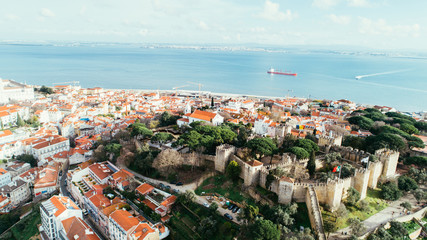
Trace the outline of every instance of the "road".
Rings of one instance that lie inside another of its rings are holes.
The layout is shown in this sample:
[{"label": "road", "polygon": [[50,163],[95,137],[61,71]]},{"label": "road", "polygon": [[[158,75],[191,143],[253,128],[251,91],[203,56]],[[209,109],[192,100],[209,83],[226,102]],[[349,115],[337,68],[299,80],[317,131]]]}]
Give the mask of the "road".
[{"label": "road", "polygon": [[69,191],[68,190],[66,186],[67,174],[69,168],[69,164],[67,160],[65,167],[66,168],[62,170],[62,175],[60,179],[60,192],[63,196],[67,196],[70,197]]},{"label": "road", "polygon": [[[181,193],[188,191],[190,191],[194,192],[194,191],[197,187],[196,183],[192,182],[194,183],[187,184],[180,186],[176,186],[165,181],[158,180],[150,178],[149,178],[131,170],[127,168],[125,168],[125,169],[133,174],[138,177],[154,185],[158,185],[161,183],[165,185],[177,190]],[[233,218],[233,222],[240,225],[242,222],[237,220],[237,215],[239,214],[233,213],[227,209],[222,208],[221,204],[219,202],[215,202],[217,203],[219,207],[218,208],[219,214],[222,216],[226,213],[230,214]],[[209,203],[206,199],[206,197],[195,194],[196,200],[195,198],[195,202],[203,206],[204,203]]]}]

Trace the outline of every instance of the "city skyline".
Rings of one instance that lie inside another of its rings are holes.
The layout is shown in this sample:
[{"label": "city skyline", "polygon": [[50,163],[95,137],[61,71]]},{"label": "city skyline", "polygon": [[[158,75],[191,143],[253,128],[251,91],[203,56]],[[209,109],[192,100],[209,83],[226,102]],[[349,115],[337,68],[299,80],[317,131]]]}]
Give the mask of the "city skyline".
[{"label": "city skyline", "polygon": [[317,0],[300,2],[272,0],[260,1],[197,1],[189,0],[177,2],[166,0],[139,1],[131,0],[125,2],[107,1],[100,2],[90,1],[57,2],[52,0],[35,1],[24,1],[26,7],[22,9],[22,2],[10,2],[2,7],[0,21],[1,41],[71,41],[143,43],[210,44],[233,44],[242,45],[247,44],[289,46],[351,46],[390,50],[415,49],[427,50],[424,40],[427,32],[425,23],[427,19],[422,10],[427,7],[427,3],[419,1],[412,5],[398,1],[338,0]]}]

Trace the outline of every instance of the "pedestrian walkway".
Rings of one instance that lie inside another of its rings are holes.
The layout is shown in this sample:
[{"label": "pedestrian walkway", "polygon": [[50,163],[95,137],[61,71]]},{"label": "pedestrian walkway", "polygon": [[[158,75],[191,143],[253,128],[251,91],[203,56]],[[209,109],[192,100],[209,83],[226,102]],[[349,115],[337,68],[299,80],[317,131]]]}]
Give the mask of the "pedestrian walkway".
[{"label": "pedestrian walkway", "polygon": [[[401,203],[406,202],[410,202],[413,207],[415,208],[418,206],[416,201],[412,194],[408,194],[398,200],[391,203],[388,207],[377,213],[362,222],[366,228],[365,234],[390,221],[405,214],[404,212],[404,208],[400,206]],[[331,233],[329,239],[347,239],[350,234],[351,236],[351,231],[349,227],[338,230],[337,232]]]}]

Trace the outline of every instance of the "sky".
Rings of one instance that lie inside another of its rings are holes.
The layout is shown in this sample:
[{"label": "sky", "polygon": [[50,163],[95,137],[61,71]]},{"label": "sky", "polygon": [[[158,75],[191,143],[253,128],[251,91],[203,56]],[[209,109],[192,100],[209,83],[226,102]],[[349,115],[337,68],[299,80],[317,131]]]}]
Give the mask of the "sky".
[{"label": "sky", "polygon": [[351,46],[393,50],[410,49],[427,50],[427,1],[423,0],[404,1],[400,0],[240,0],[77,0],[70,1],[52,0],[31,0],[9,1],[3,0],[0,10],[0,41],[66,41],[190,44],[246,45],[245,44],[288,46]]}]

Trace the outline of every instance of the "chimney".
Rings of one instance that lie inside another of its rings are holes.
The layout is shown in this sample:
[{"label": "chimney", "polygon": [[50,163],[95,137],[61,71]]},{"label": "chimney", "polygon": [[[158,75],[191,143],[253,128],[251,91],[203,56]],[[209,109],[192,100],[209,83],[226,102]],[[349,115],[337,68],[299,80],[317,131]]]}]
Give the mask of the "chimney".
[{"label": "chimney", "polygon": [[85,234],[88,235],[93,234],[93,233],[88,227],[85,231]]},{"label": "chimney", "polygon": [[74,235],[74,239],[76,240],[80,238],[79,237],[76,233],[76,235]]}]

